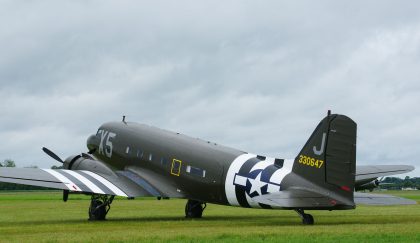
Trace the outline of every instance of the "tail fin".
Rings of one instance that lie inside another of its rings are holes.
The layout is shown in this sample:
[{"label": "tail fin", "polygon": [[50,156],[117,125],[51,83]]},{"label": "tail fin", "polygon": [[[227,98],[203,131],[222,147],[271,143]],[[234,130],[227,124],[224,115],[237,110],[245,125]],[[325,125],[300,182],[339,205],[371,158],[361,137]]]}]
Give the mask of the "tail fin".
[{"label": "tail fin", "polygon": [[353,196],[355,181],[356,155],[356,135],[357,127],[356,123],[347,116],[329,113],[319,124],[295,159],[292,171],[296,174],[313,183],[321,187],[338,194],[353,203]]}]

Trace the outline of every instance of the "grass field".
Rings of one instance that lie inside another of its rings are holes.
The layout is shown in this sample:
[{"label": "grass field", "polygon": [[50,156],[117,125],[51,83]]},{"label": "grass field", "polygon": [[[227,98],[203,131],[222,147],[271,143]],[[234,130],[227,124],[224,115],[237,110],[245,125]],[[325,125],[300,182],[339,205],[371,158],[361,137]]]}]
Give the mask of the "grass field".
[{"label": "grass field", "polygon": [[178,242],[213,242],[217,241],[236,242],[285,242],[289,241],[300,242],[420,242],[420,190],[413,192],[392,192],[392,194],[416,200],[419,204],[407,206],[359,206],[356,210],[336,211],[308,211],[315,217],[315,226],[303,226],[300,219],[294,211],[247,209],[214,205],[209,204],[202,219],[188,220],[183,217],[184,213],[185,200],[162,200],[140,199],[134,200],[118,199],[114,201],[106,222],[87,222],[87,212],[90,200],[88,196],[78,195],[70,195],[70,199],[67,203],[61,202],[61,192],[28,192],[0,193],[0,242],[138,242],[142,241],[161,242],[171,241]]}]

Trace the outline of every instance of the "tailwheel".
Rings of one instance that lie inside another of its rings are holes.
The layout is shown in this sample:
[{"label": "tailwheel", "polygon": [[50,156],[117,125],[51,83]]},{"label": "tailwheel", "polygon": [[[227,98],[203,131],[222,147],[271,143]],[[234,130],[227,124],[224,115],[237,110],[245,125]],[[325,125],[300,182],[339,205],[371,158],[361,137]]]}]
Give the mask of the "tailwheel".
[{"label": "tailwheel", "polygon": [[202,202],[193,200],[188,200],[188,201],[185,208],[185,217],[188,218],[201,218],[203,212],[206,207],[206,204]]},{"label": "tailwheel", "polygon": [[295,210],[299,215],[302,219],[302,223],[305,225],[313,225],[314,223],[314,219],[312,215],[310,214],[306,214],[303,209],[295,209]]},{"label": "tailwheel", "polygon": [[105,218],[110,209],[111,206],[110,206],[115,196],[103,195],[93,194],[91,197],[91,203],[89,209],[89,220],[92,221],[101,220],[105,220]]}]

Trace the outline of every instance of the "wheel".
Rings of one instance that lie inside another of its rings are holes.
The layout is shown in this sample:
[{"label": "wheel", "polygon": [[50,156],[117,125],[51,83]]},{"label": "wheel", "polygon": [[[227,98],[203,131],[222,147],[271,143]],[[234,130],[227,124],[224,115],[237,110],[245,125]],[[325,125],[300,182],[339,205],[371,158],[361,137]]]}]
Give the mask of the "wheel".
[{"label": "wheel", "polygon": [[102,201],[98,200],[92,200],[91,203],[91,205],[89,209],[89,220],[105,220],[106,212],[107,214],[106,210],[105,206],[104,206]]},{"label": "wheel", "polygon": [[303,216],[302,223],[305,225],[312,225],[314,224],[314,220],[312,215],[310,214],[304,214]]},{"label": "wheel", "polygon": [[201,202],[190,200],[188,200],[188,201],[185,208],[185,212],[186,218],[201,218],[203,210]]}]

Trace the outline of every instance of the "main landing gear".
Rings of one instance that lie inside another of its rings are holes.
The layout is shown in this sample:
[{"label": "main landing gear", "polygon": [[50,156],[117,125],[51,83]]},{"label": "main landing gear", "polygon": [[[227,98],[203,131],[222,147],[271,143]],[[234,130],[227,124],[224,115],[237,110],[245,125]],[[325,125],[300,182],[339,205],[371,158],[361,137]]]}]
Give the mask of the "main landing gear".
[{"label": "main landing gear", "polygon": [[185,212],[186,218],[200,218],[202,217],[202,213],[206,207],[206,203],[205,203],[198,201],[192,200],[188,200],[188,201],[185,208]]},{"label": "main landing gear", "polygon": [[314,220],[312,215],[310,214],[306,214],[303,209],[295,209],[295,210],[299,215],[302,219],[302,223],[305,225],[312,225],[314,224]]},{"label": "main landing gear", "polygon": [[103,195],[93,194],[91,197],[91,203],[89,209],[89,220],[92,221],[101,220],[105,220],[105,218],[110,209],[110,206],[115,196]]}]

